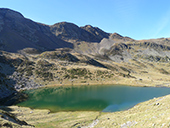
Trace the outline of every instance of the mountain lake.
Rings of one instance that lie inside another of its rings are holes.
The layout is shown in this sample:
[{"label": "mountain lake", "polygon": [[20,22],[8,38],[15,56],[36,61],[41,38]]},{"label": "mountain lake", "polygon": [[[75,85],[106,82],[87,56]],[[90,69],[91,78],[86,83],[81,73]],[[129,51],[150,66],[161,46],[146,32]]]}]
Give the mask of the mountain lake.
[{"label": "mountain lake", "polygon": [[52,112],[65,111],[95,111],[112,112],[124,110],[128,109],[141,102],[151,99],[155,97],[159,97],[164,96],[170,94],[170,88],[162,87],[136,87],[128,86],[116,85],[108,86],[109,85],[101,86],[76,86],[64,87],[65,86],[58,87],[50,87],[42,88],[34,90],[28,90],[24,92],[27,93],[29,97],[26,101],[23,102],[18,104],[18,106],[23,106],[33,108],[44,109],[48,109]]}]

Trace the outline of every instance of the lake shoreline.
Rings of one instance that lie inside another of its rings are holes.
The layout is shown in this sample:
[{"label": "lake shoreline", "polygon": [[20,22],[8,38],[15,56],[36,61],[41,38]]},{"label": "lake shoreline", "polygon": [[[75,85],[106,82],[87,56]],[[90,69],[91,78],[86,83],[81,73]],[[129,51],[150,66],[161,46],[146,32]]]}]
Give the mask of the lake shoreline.
[{"label": "lake shoreline", "polygon": [[102,83],[93,82],[89,83],[73,83],[75,84],[69,83],[55,84],[56,83],[50,84],[48,84],[44,86],[40,86],[37,88],[32,88],[22,89],[18,91],[18,92],[22,93],[23,91],[30,90],[45,88],[58,87],[75,87],[90,86],[120,86],[118,85],[122,86],[137,87],[152,87],[161,88],[163,87],[170,88],[170,86],[166,86],[163,84],[158,85],[150,84],[152,85],[146,84],[147,85],[135,84],[127,84],[123,82],[114,82],[112,83],[109,81],[110,82]]},{"label": "lake shoreline", "polygon": [[[68,82],[64,81],[61,83],[50,83],[46,85],[37,87],[38,88],[26,88],[19,90],[18,91],[19,97],[23,91],[30,90],[47,88],[56,87],[74,87],[91,86],[118,86],[120,85],[132,87],[155,87],[160,88],[165,87],[169,88],[169,86],[165,86],[164,83],[165,82],[160,83],[159,85],[155,85],[156,82],[153,81],[153,84],[148,83],[146,84],[141,84],[145,81],[138,80],[137,82],[137,80],[129,79],[122,79],[124,80],[113,81],[109,80],[96,82],[97,81],[89,81],[86,83],[81,83],[80,81],[76,82]],[[15,92],[15,96],[14,94],[12,94],[15,99],[17,98],[17,94]],[[13,99],[12,97],[11,99],[11,95],[9,100]],[[126,82],[129,80],[131,82]],[[127,84],[127,83],[131,83],[132,84]],[[7,98],[8,97],[4,98],[6,100]],[[18,99],[21,100],[22,100],[22,98]],[[142,82],[140,83],[138,82]],[[1,100],[3,100],[2,98]],[[12,105],[11,103],[10,105]],[[25,97],[24,98],[25,100]]]},{"label": "lake shoreline", "polygon": [[121,85],[125,86],[129,86],[132,87],[130,86],[135,87],[165,87],[169,88],[170,86],[168,86],[162,85],[164,84],[157,86],[159,85],[148,85],[134,84],[127,84],[123,82],[122,83],[120,82],[116,82],[110,83],[112,82],[101,83],[94,82],[90,83],[76,83],[72,84],[68,83],[60,84],[48,84],[45,86],[39,87],[42,88],[46,87],[44,88],[53,87],[68,87],[77,86],[75,87],[82,86],[113,86],[118,85],[122,86]]}]

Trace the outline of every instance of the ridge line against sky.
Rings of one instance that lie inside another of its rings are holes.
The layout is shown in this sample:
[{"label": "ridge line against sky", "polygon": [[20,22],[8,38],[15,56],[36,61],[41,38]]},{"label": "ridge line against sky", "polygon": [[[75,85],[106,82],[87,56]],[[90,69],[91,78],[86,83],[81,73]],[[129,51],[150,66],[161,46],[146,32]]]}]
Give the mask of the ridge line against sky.
[{"label": "ridge line against sky", "polygon": [[28,0],[30,1],[22,0],[0,0],[0,8],[8,8],[19,12],[24,15],[24,17],[28,18],[34,21],[50,25],[60,22],[64,21],[73,23],[79,26],[83,26],[88,24],[101,29],[109,33],[113,33],[115,32],[121,34],[121,35],[130,37],[138,40],[143,39],[150,39],[155,38],[170,37],[170,1],[166,0],[157,1],[153,0],[107,0],[103,1],[95,0],[40,0]]}]

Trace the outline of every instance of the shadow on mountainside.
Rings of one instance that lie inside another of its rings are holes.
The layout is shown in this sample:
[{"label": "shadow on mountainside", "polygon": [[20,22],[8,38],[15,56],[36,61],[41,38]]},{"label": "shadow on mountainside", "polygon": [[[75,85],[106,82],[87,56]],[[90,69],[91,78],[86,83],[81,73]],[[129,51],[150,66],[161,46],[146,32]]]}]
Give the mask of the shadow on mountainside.
[{"label": "shadow on mountainside", "polygon": [[0,122],[0,127],[9,127],[10,128],[17,127],[21,126],[19,127],[25,126],[29,126],[34,127],[34,126],[29,124],[23,120],[19,120],[16,116],[16,115],[11,112],[14,111],[14,110],[6,106],[0,106],[0,117],[1,115]]},{"label": "shadow on mountainside", "polygon": [[15,65],[19,65],[22,61],[21,60],[17,58],[18,59],[13,59],[9,57],[3,55],[1,51],[0,56],[0,105],[12,105],[16,103],[21,97],[23,97],[25,96],[21,93],[17,92],[15,88],[16,82],[12,77],[9,76],[15,75],[14,74],[15,70],[15,68],[16,70]]}]

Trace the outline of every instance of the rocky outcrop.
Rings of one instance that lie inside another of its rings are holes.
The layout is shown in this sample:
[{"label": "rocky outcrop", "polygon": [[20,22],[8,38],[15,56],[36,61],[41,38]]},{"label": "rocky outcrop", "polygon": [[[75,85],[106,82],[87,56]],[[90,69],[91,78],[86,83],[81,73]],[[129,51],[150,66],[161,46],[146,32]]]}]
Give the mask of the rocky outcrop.
[{"label": "rocky outcrop", "polygon": [[[31,67],[33,63],[27,61],[27,58],[23,59],[22,57],[24,56],[20,56],[20,58],[17,58],[15,55],[15,59],[13,59],[11,54],[7,53],[4,56],[3,53],[0,56],[0,100],[7,97],[11,97],[13,95],[17,95],[18,91],[20,90],[24,90],[29,89],[38,88],[44,85],[38,84],[32,79],[31,80],[29,75],[30,75],[32,71]],[[25,73],[26,75],[23,74]],[[0,103],[1,105],[1,101]],[[19,67],[21,68],[18,68]]]}]

